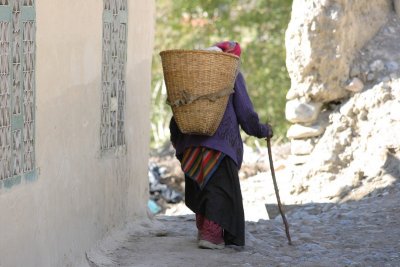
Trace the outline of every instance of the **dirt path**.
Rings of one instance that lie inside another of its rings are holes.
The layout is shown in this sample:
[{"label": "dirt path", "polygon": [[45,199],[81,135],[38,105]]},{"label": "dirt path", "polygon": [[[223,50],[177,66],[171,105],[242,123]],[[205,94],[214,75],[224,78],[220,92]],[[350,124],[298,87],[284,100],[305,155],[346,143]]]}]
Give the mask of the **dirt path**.
[{"label": "dirt path", "polygon": [[163,215],[136,224],[118,233],[103,242],[101,246],[87,253],[88,262],[93,266],[400,266],[400,183],[398,181],[392,185],[377,191],[361,200],[341,204],[327,203],[314,203],[302,205],[292,205],[287,213],[294,246],[288,246],[280,216],[270,220],[260,220],[256,222],[246,222],[246,244],[245,248],[229,247],[219,251],[197,249],[194,215],[168,216]]}]

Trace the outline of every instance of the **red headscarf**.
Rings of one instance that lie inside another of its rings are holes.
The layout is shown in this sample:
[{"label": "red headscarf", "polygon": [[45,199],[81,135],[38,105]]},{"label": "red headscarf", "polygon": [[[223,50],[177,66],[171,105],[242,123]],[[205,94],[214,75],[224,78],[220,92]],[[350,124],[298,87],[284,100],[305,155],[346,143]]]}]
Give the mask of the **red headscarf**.
[{"label": "red headscarf", "polygon": [[231,53],[240,57],[241,51],[241,49],[239,43],[232,41],[223,41],[225,42],[221,42],[214,45],[215,46],[219,47],[224,52]]}]

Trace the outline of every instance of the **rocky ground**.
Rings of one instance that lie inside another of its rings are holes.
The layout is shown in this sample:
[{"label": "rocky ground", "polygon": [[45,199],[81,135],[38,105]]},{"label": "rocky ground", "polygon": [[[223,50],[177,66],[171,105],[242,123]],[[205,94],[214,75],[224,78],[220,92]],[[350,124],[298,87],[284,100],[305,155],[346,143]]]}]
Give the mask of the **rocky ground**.
[{"label": "rocky ground", "polygon": [[[115,234],[96,248],[87,253],[88,262],[93,266],[310,266],[400,266],[400,178],[386,176],[376,177],[376,183],[367,183],[354,189],[352,193],[345,193],[338,202],[341,193],[338,189],[338,197],[329,202],[318,201],[318,196],[308,197],[314,201],[306,201],[304,195],[290,192],[292,175],[288,175],[290,167],[285,157],[287,146],[274,146],[275,167],[281,198],[285,205],[286,214],[290,229],[293,245],[288,245],[282,220],[278,213],[270,173],[265,163],[266,156],[263,150],[256,153],[246,152],[245,164],[241,172],[241,183],[246,216],[246,246],[242,248],[236,247],[228,247],[219,251],[205,250],[197,248],[194,216],[184,206],[183,202],[176,204],[164,204],[164,212],[130,226],[126,229]],[[178,163],[169,155],[154,160],[166,168],[165,182],[178,189],[182,184]],[[357,194],[358,190],[364,193]]]}]

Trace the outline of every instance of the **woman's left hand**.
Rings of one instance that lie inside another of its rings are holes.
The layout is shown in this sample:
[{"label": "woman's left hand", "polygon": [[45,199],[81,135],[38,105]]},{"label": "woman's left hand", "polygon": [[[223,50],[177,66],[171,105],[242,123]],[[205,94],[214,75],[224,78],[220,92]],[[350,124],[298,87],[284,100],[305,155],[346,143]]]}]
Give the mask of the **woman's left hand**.
[{"label": "woman's left hand", "polygon": [[270,124],[266,123],[266,128],[267,126],[268,132],[266,138],[269,139],[271,139],[273,137],[273,133],[272,126]]}]

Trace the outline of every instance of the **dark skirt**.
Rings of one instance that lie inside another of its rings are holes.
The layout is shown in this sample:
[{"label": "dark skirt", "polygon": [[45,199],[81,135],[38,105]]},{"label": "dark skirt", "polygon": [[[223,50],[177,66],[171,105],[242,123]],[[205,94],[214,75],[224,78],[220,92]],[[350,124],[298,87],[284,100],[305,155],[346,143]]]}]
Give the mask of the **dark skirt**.
[{"label": "dark skirt", "polygon": [[227,245],[231,244],[241,246],[245,245],[245,226],[243,205],[237,166],[229,156],[225,156],[218,168],[212,176],[205,187],[201,190],[197,183],[188,177],[185,177],[185,204],[195,213],[201,214],[206,218],[220,225],[224,230],[224,240]]}]

